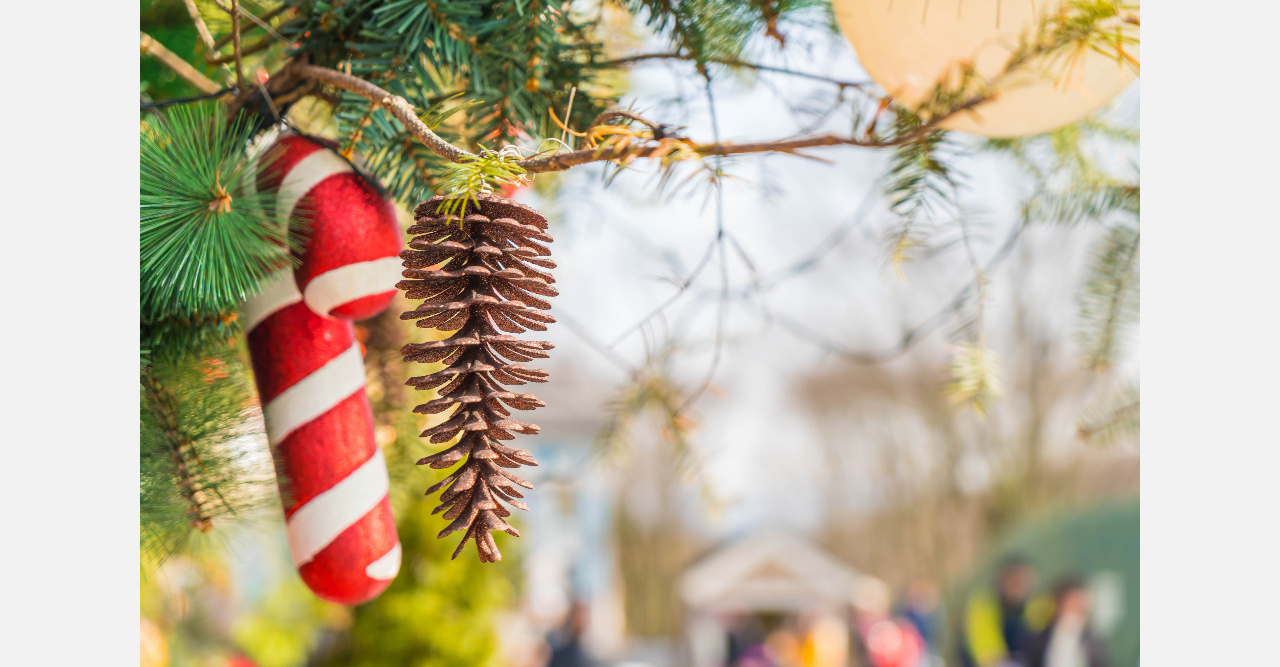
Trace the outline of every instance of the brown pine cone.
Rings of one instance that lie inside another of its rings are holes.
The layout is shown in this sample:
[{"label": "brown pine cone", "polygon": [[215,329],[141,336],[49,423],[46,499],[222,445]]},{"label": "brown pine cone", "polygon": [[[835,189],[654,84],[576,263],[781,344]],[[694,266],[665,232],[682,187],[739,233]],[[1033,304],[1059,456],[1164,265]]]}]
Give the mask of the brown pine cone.
[{"label": "brown pine cone", "polygon": [[508,392],[503,386],[547,381],[547,372],[518,364],[547,356],[551,343],[522,340],[513,335],[529,329],[541,331],[556,320],[543,312],[551,305],[540,297],[555,297],[554,278],[541,269],[552,269],[546,219],[533,208],[493,195],[479,194],[479,208],[469,202],[461,221],[435,213],[443,197],[438,196],[420,204],[415,210],[417,223],[408,229],[415,237],[401,256],[405,270],[397,287],[424,304],[400,317],[417,320],[416,326],[456,332],[448,339],[403,346],[405,361],[448,364],[442,371],[409,379],[406,383],[420,390],[438,389],[439,398],[415,407],[415,413],[436,414],[457,408],[448,420],[420,434],[434,444],[445,443],[462,434],[456,445],[417,462],[444,469],[464,461],[458,470],[427,490],[428,495],[443,488],[438,508],[451,522],[437,537],[465,528],[467,533],[453,554],[455,559],[470,538],[475,540],[481,562],[495,562],[502,557],[490,532],[500,529],[516,537],[520,534],[502,519],[511,512],[498,501],[527,510],[518,487],[533,488],[530,483],[505,469],[537,464],[528,451],[510,448],[499,441],[514,439],[513,433],[537,433],[539,427],[512,419],[510,410],[532,410],[545,404],[531,394]]}]

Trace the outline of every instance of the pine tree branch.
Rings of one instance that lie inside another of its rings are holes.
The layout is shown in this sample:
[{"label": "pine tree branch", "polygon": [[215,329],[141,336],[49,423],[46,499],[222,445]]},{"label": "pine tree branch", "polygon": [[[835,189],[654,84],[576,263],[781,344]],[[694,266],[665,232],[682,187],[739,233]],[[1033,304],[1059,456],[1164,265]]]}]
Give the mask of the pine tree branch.
[{"label": "pine tree branch", "polygon": [[157,382],[154,376],[148,372],[145,378],[144,384],[153,404],[158,427],[170,449],[169,454],[174,466],[174,470],[179,491],[186,505],[186,511],[191,527],[207,533],[212,527],[212,522],[206,511],[205,502],[202,497],[203,489],[198,486],[190,469],[188,460],[194,453],[194,443],[180,430],[178,422],[178,410],[175,397]]},{"label": "pine tree branch", "polygon": [[1100,419],[1092,422],[1080,424],[1077,428],[1077,435],[1084,440],[1090,440],[1099,433],[1116,426],[1120,424],[1134,414],[1140,412],[1140,400],[1134,400],[1115,409]]},{"label": "pine tree branch", "polygon": [[[405,99],[361,78],[335,70],[295,61],[291,66],[298,76],[354,93],[379,104],[436,154],[453,162],[476,159],[474,155],[447,142],[422,122]],[[690,147],[702,157],[768,152],[798,154],[798,150],[811,147],[845,145],[872,148],[886,148],[911,143],[933,132],[942,121],[985,101],[987,97],[979,95],[936,116],[912,131],[884,140],[866,140],[829,134],[788,140],[745,143],[718,143],[695,145]],[[514,163],[529,173],[541,173],[566,170],[573,167],[599,161],[653,157],[663,146],[615,146],[598,149],[586,149],[521,160]]]},{"label": "pine tree branch", "polygon": [[219,92],[222,88],[213,81],[197,70],[190,64],[165,47],[145,32],[140,32],[140,52],[154,58],[204,93],[211,94]]},{"label": "pine tree branch", "polygon": [[415,113],[412,106],[401,96],[395,95],[376,85],[358,77],[331,69],[294,61],[291,66],[296,74],[303,78],[313,80],[321,84],[333,86],[361,96],[379,105],[399,121],[419,140],[438,155],[452,162],[458,162],[464,159],[475,159],[476,156],[447,142],[428,127]]},{"label": "pine tree branch", "polygon": [[[827,76],[772,66],[758,64],[731,58],[708,58],[706,62],[728,66],[787,75],[834,84],[840,88],[866,89],[871,85],[866,82],[857,82],[837,79]],[[618,58],[597,63],[601,67],[619,68],[642,62],[657,60],[676,60],[696,62],[691,56],[682,53],[672,52],[658,52],[639,54]]]},{"label": "pine tree branch", "polygon": [[1123,314],[1125,301],[1133,273],[1133,265],[1137,257],[1140,243],[1140,234],[1135,234],[1133,242],[1127,250],[1124,260],[1117,277],[1118,281],[1113,292],[1110,296],[1103,324],[1103,336],[1094,355],[1095,367],[1102,366],[1108,353],[1115,343],[1117,333]]}]

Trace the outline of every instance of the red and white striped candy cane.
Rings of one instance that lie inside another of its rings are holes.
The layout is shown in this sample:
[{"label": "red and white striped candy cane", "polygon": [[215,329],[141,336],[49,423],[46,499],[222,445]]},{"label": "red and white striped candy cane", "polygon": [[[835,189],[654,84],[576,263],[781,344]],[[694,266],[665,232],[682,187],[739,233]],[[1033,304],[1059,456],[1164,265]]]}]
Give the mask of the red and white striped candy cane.
[{"label": "red and white striped candy cane", "polygon": [[242,316],[285,511],[288,537],[295,564],[305,584],[322,599],[350,605],[366,602],[379,594],[397,574],[402,553],[388,496],[389,482],[384,456],[375,443],[373,414],[365,388],[365,369],[352,322],[317,315],[304,303],[291,271],[283,268],[265,282],[261,293],[244,302]]},{"label": "red and white striped candy cane", "polygon": [[261,155],[260,160],[266,166],[257,184],[259,191],[278,190],[277,211],[285,220],[299,207],[308,213],[310,234],[294,277],[307,305],[319,314],[354,320],[372,317],[386,308],[394,297],[402,268],[399,256],[403,240],[393,203],[380,190],[354,171],[350,163],[324,143],[292,132],[286,132]]}]

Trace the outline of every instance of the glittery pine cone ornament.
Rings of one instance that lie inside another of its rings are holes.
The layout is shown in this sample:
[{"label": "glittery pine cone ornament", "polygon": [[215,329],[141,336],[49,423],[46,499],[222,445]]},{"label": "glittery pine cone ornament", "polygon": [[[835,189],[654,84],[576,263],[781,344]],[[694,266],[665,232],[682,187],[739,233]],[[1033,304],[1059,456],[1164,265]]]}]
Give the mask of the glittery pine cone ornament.
[{"label": "glittery pine cone ornament", "polygon": [[539,269],[552,269],[546,219],[533,208],[497,196],[481,194],[467,205],[462,219],[436,213],[443,197],[435,197],[417,206],[409,249],[402,252],[405,279],[396,285],[411,299],[425,302],[400,317],[417,320],[417,326],[455,332],[445,340],[409,344],[401,348],[406,361],[447,364],[443,370],[407,381],[418,390],[438,390],[439,397],[414,409],[429,415],[455,410],[445,422],[420,434],[434,444],[446,443],[462,434],[455,445],[417,462],[444,469],[463,461],[461,468],[427,490],[428,495],[443,488],[436,510],[451,522],[438,537],[463,529],[467,531],[454,553],[455,559],[470,538],[475,540],[481,562],[495,562],[502,557],[490,532],[498,529],[519,537],[519,533],[503,519],[511,513],[502,503],[527,510],[518,487],[533,488],[530,483],[506,470],[536,463],[530,452],[502,444],[516,433],[537,434],[538,426],[511,419],[511,409],[530,410],[545,405],[532,394],[510,392],[504,386],[547,381],[547,372],[518,364],[547,356],[551,343],[522,340],[515,335],[530,329],[542,332],[555,319],[544,313],[551,305],[540,297],[556,296],[553,276]]}]

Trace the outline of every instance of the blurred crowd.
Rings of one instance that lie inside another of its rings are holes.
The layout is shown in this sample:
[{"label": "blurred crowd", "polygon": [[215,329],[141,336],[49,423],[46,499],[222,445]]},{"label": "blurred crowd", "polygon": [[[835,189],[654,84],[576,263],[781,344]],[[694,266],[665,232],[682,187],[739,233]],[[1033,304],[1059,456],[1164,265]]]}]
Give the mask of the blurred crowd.
[{"label": "blurred crowd", "polygon": [[956,664],[966,667],[1108,667],[1103,643],[1091,628],[1092,599],[1083,579],[1075,576],[1063,577],[1045,595],[1034,595],[1038,574],[1027,560],[1015,557],[1002,562],[993,581],[977,586],[963,602],[960,618],[951,626],[950,645],[944,645],[944,621],[938,588],[929,581],[917,581],[906,587],[894,605],[890,591],[881,584],[870,584],[859,596],[851,628],[831,627],[837,620],[831,616],[788,618],[745,617],[733,620],[729,643],[727,667],[937,667]]}]

